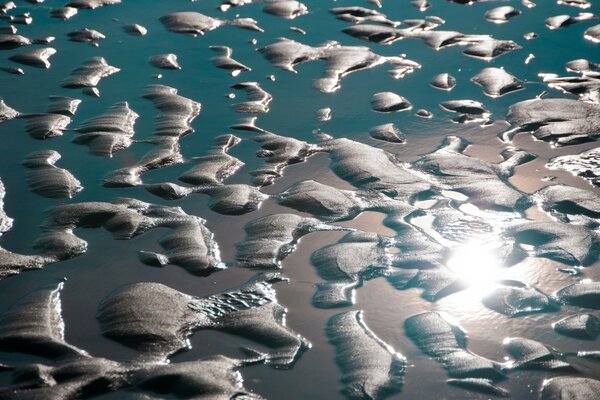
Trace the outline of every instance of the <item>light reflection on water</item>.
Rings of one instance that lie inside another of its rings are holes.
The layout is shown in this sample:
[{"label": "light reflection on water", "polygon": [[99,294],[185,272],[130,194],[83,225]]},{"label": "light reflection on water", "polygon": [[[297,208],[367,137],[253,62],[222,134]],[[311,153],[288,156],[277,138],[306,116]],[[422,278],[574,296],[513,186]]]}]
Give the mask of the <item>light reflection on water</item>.
[{"label": "light reflection on water", "polygon": [[[140,1],[127,1],[122,6],[132,18],[150,28],[151,42],[123,36],[120,24],[108,23],[113,11],[109,8],[77,15],[76,25],[100,28],[109,38],[99,50],[115,65],[125,67],[123,72],[102,83],[101,99],[86,98],[76,122],[98,114],[117,100],[128,100],[143,116],[137,125],[138,139],[150,135],[154,110],[139,96],[144,85],[155,82],[146,66],[146,57],[167,50],[180,54],[185,65],[183,73],[165,73],[164,83],[180,88],[184,95],[200,100],[206,107],[195,125],[200,134],[188,136],[182,143],[184,155],[192,157],[203,153],[215,135],[222,133],[235,119],[224,96],[231,82],[223,72],[211,69],[209,45],[232,44],[238,58],[256,68],[243,79],[264,81],[263,74],[277,73],[277,84],[264,83],[275,98],[271,113],[262,117],[261,125],[276,132],[315,142],[310,132],[317,126],[335,137],[351,137],[398,154],[403,161],[411,161],[437,147],[444,135],[457,134],[475,143],[466,153],[497,163],[501,147],[495,135],[506,128],[502,121],[486,128],[448,123],[450,115],[437,107],[439,101],[451,98],[474,98],[484,101],[499,119],[511,103],[528,98],[543,87],[535,85],[537,71],[562,71],[564,62],[591,52],[589,43],[579,41],[583,27],[576,26],[560,31],[543,31],[543,17],[560,11],[550,2],[510,22],[510,30],[476,23],[487,2],[467,8],[436,1],[432,13],[448,18],[448,29],[465,30],[464,21],[473,21],[473,29],[519,40],[521,33],[539,26],[541,39],[530,43],[536,58],[528,69],[515,64],[514,59],[523,60],[525,53],[504,56],[499,62],[521,78],[533,80],[524,91],[492,101],[482,97],[479,89],[468,83],[469,78],[486,64],[457,55],[458,47],[434,53],[417,42],[403,41],[393,46],[373,46],[379,54],[405,52],[423,64],[423,68],[401,81],[393,81],[394,90],[410,99],[417,108],[425,107],[436,115],[431,121],[414,118],[409,114],[394,117],[409,139],[405,145],[377,143],[366,135],[369,127],[389,120],[370,112],[367,105],[372,91],[388,90],[391,82],[381,67],[349,76],[336,96],[314,93],[310,82],[322,75],[322,65],[302,65],[297,75],[287,74],[271,68],[237,30],[228,28],[197,39],[164,34],[157,18],[175,6],[195,9],[217,16],[216,1],[196,2],[191,6],[188,1],[158,2],[139,13]],[[476,353],[500,360],[504,354],[499,346],[504,336],[527,336],[566,350],[598,348],[595,342],[583,344],[554,334],[550,324],[559,318],[558,312],[511,319],[485,308],[480,301],[502,278],[521,281],[550,293],[579,279],[557,271],[561,264],[545,260],[527,260],[512,267],[504,266],[500,240],[494,234],[448,245],[452,249],[445,265],[470,287],[433,303],[423,300],[417,288],[398,292],[381,279],[368,282],[359,290],[357,309],[365,309],[366,321],[376,333],[409,358],[411,365],[401,399],[427,398],[435,392],[441,398],[480,397],[445,385],[446,373],[418,350],[404,336],[400,325],[409,315],[435,309],[453,314],[469,333],[470,346]],[[227,289],[246,280],[252,272],[234,268],[205,280],[194,280],[174,266],[163,270],[147,269],[136,260],[135,249],[157,244],[159,233],[116,246],[105,232],[86,232],[91,246],[87,255],[0,283],[4,309],[16,298],[48,281],[69,276],[64,298],[68,340],[98,355],[124,359],[130,353],[99,334],[94,315],[97,303],[117,285],[141,280],[162,282],[187,293],[201,295]],[[277,287],[282,303],[290,308],[289,325],[311,338],[315,350],[304,355],[292,372],[276,374],[265,366],[243,372],[249,387],[270,398],[309,398],[319,392],[321,398],[337,398],[339,372],[333,361],[334,355],[322,328],[333,311],[314,310],[310,302],[314,289],[312,284],[321,281],[310,264],[309,254],[339,239],[341,233],[316,233],[304,238],[296,253],[285,261],[283,268],[294,284]],[[12,133],[24,131],[19,120],[1,128],[5,140],[0,172],[9,191],[6,208],[16,221],[15,228],[3,237],[3,247],[26,251],[37,234],[42,210],[55,203],[29,195],[21,172],[13,168],[27,151],[48,146]],[[19,110],[36,111],[45,108],[47,93],[76,95],[58,88],[56,83],[83,58],[99,53],[94,48],[65,41],[69,25],[50,22],[60,50],[49,71],[27,70],[27,79],[19,80],[19,90],[6,90],[2,95]],[[126,190],[104,191],[100,186],[103,170],[116,167],[109,161],[93,159],[93,168],[80,168],[91,160],[86,149],[71,145],[69,134],[51,144],[63,153],[63,165],[77,174],[86,188],[76,201],[107,200],[120,196],[134,196],[152,202],[161,201],[141,191]],[[518,168],[510,182],[522,191],[532,192],[547,184],[541,177],[555,175],[558,182],[589,189],[588,183],[565,172],[545,170],[547,158],[588,149],[589,144],[556,150],[523,134],[515,139],[514,145],[539,155],[537,160]],[[262,215],[291,210],[267,201],[259,212],[242,217],[224,217],[207,210],[205,198],[192,197],[171,203],[208,219],[226,260],[234,259],[235,244],[243,238],[243,223]],[[352,185],[334,175],[329,168],[330,159],[321,153],[305,163],[288,168],[283,178],[263,192],[276,194],[298,180],[312,178],[342,189],[352,189]],[[314,12],[296,22],[310,33],[300,41],[316,44],[328,39],[340,40],[343,44],[367,45],[337,32],[347,25],[318,12],[333,4],[305,1]],[[220,354],[244,344],[238,338],[204,335],[195,338],[196,345],[181,359],[195,359],[210,354]],[[276,36],[291,35],[284,22],[262,14],[259,6],[241,9],[239,13],[272,23],[265,35],[258,35],[262,46],[272,42]],[[508,381],[514,398],[534,398],[542,373],[525,373]],[[388,236],[395,235],[381,223],[387,215],[367,211],[345,225]],[[452,94],[425,90],[428,80],[438,72],[453,72],[460,82]],[[37,22],[20,30],[28,36],[38,37],[47,32],[46,9],[33,10]],[[421,15],[405,4],[387,0],[385,9],[389,16],[416,17]],[[311,120],[316,107],[332,106],[335,118],[326,125]],[[144,153],[147,146],[133,147],[117,159],[127,166]],[[234,154],[254,167],[253,144],[235,149]],[[584,277],[599,280],[600,263],[583,270]],[[120,46],[134,41],[140,57],[133,57]],[[10,88],[14,78],[6,74],[0,75],[0,87]],[[543,36],[553,39],[556,51],[548,51]],[[532,209],[526,216],[538,220],[546,215]],[[120,257],[106,258],[104,246]],[[563,307],[564,314],[582,311],[575,308]],[[230,180],[248,181],[248,176],[242,174]],[[421,208],[432,208],[436,201],[428,200]],[[161,178],[164,171],[148,176]],[[459,209],[468,214],[467,203]],[[298,118],[288,118],[292,109]],[[321,29],[329,23],[334,29]]]},{"label": "light reflection on water", "polygon": [[452,250],[452,253],[445,265],[456,274],[458,278],[468,284],[473,300],[487,294],[499,280],[508,278],[507,269],[503,267],[502,263],[499,256],[498,250],[501,245],[500,241],[475,240],[458,246]]}]

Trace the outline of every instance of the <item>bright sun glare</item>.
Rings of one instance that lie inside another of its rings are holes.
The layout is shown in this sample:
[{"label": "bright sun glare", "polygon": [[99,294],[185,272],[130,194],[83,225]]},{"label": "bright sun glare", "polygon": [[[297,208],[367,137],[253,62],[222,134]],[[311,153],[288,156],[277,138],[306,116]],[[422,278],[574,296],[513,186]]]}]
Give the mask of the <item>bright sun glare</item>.
[{"label": "bright sun glare", "polygon": [[498,252],[500,244],[492,242],[470,242],[456,247],[446,265],[450,269],[476,292],[482,294],[488,293],[498,280],[503,279],[504,271]]}]

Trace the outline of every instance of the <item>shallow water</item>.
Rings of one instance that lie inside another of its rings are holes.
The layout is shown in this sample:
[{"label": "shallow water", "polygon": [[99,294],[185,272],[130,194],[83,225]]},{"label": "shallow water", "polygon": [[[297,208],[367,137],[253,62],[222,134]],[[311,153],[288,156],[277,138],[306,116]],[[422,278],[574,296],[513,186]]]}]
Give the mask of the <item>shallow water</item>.
[{"label": "shallow water", "polygon": [[[595,0],[585,9],[549,2],[529,8],[522,2],[481,1],[471,5],[435,0],[425,12],[407,2],[384,1],[381,9],[366,1],[304,1],[308,14],[296,2],[285,2],[283,13],[265,10],[262,1],[220,11],[220,0],[149,2],[136,0],[85,10],[64,21],[50,17],[50,10],[65,4],[51,0],[36,4],[20,0],[8,15],[31,13],[31,25],[16,24],[17,33],[31,39],[57,37],[49,44],[0,50],[0,67],[22,68],[23,76],[0,71],[0,99],[22,116],[0,123],[0,179],[4,186],[4,212],[13,222],[9,230],[0,207],[0,247],[11,253],[0,253],[0,368],[0,398],[119,398],[136,394],[172,398],[203,398],[207,391],[222,399],[244,392],[267,398],[399,398],[483,399],[495,396],[482,385],[456,386],[445,382],[450,378],[481,378],[471,364],[463,374],[439,360],[407,333],[404,321],[417,314],[443,311],[456,319],[468,337],[468,345],[455,349],[498,362],[507,378],[488,383],[505,389],[513,399],[540,399],[543,380],[558,376],[600,379],[598,360],[573,354],[598,350],[598,339],[582,340],[557,333],[551,324],[570,315],[588,313],[598,317],[599,291],[588,293],[587,309],[554,294],[561,289],[582,280],[600,281],[600,189],[591,182],[600,170],[598,159],[586,178],[546,167],[549,160],[598,148],[598,71],[568,72],[565,63],[582,57],[599,64],[598,43],[583,37],[599,20],[587,19],[555,30],[545,27],[547,17],[600,12]],[[553,143],[561,132],[535,139],[531,133],[540,127],[507,118],[511,105],[538,97],[576,100],[591,106],[584,125],[569,125],[570,132],[582,135],[560,147]],[[125,336],[105,335],[97,314],[99,305],[127,284],[156,281],[198,301],[151,309],[123,307],[124,313],[107,318],[124,329]],[[114,371],[112,386],[104,388],[93,373],[53,385],[37,381],[30,392],[14,386],[13,375],[34,362],[61,368],[79,357]],[[64,282],[59,307],[39,306],[37,317],[64,319],[64,337],[30,327],[16,333],[9,329],[19,299]],[[405,37],[388,45],[356,38],[342,31],[354,24],[337,18],[329,9],[353,6],[381,11],[387,19],[361,22]],[[503,339],[522,336],[555,348],[553,355],[522,368],[511,369]],[[231,389],[221,377],[213,388],[191,371],[168,372],[182,364],[220,355],[234,359],[233,364],[203,364],[195,370],[230,377],[230,365],[244,378]],[[61,83],[93,57],[103,57],[113,69],[88,88],[64,88]],[[173,328],[191,344],[165,354],[135,318],[152,313],[167,337]],[[490,35],[522,46],[487,61],[463,54],[468,44],[489,42],[477,35]],[[214,18],[202,20],[204,36],[180,34],[159,18],[179,11],[193,11]],[[49,115],[67,115],[73,121],[41,140],[30,135],[31,114]],[[250,294],[224,294],[269,270],[266,265],[278,266],[290,282],[276,282],[274,278]],[[287,54],[297,73],[278,68],[285,64],[262,49],[284,37],[306,45]],[[56,49],[48,69],[11,62],[11,56],[47,46]],[[460,31],[462,43],[434,50],[419,35],[440,31]],[[373,94],[391,92],[409,102],[413,108],[391,106],[385,113],[372,111]],[[327,185],[320,194],[297,193],[282,206],[282,192],[306,179]],[[73,218],[47,216],[58,205],[101,202],[101,211],[74,211]],[[543,80],[539,73],[588,78],[574,93]],[[549,184],[581,189],[585,195],[554,198],[532,195]],[[503,23],[486,22],[486,11],[509,4],[522,12]],[[58,340],[88,352],[75,359],[46,356]],[[229,46],[232,58],[251,70],[219,68],[214,46]],[[404,143],[378,140],[369,134],[373,127],[393,123]],[[56,150],[61,159],[32,168],[21,163],[33,152]],[[83,100],[71,115],[48,106],[54,94]],[[449,112],[438,105],[449,100],[479,101],[485,110]],[[298,350],[292,360],[281,358],[281,348],[290,349],[289,334],[303,336],[312,346]],[[96,119],[122,101],[140,118]],[[68,33],[84,28],[94,29],[106,36],[89,43],[69,40]],[[202,161],[208,182],[197,185],[178,179]],[[312,253],[340,242],[348,248],[320,264]],[[174,53],[181,69],[159,69],[150,57]],[[430,86],[433,77],[448,72],[458,83],[449,91]],[[499,286],[516,295],[494,300],[504,313],[482,301]],[[163,85],[175,89],[180,97],[149,95],[147,85]],[[338,324],[337,314],[362,310],[360,324]],[[531,298],[518,298],[536,288],[549,303],[540,313]],[[72,141],[90,130],[111,142],[77,144]],[[121,197],[173,208],[113,205]],[[289,214],[259,229],[248,223],[273,214]],[[406,21],[436,16],[446,21],[435,28]],[[202,307],[211,307],[223,305],[223,315],[208,321]],[[472,81],[484,68],[502,68],[518,80],[518,85],[496,70]],[[33,243],[48,231],[62,239],[43,246]],[[179,392],[166,383],[175,378],[193,381]],[[148,29],[146,35],[131,34],[125,26],[136,23]],[[223,146],[219,136],[232,133],[242,141]],[[571,364],[569,369],[543,362],[553,357]],[[389,358],[390,350],[407,359],[404,367]],[[421,108],[434,114],[428,119],[414,115]],[[510,142],[501,133],[520,127]],[[42,337],[39,351],[27,334]],[[403,78],[392,76],[411,60]],[[321,302],[312,297],[326,284]],[[186,310],[185,318],[174,315],[179,306]],[[533,41],[523,38],[530,31],[539,35]],[[87,241],[85,250],[68,246]],[[318,116],[329,107],[331,119]],[[26,262],[14,255],[35,255]],[[257,116],[253,125],[242,119]],[[135,347],[123,337],[134,336]]]}]

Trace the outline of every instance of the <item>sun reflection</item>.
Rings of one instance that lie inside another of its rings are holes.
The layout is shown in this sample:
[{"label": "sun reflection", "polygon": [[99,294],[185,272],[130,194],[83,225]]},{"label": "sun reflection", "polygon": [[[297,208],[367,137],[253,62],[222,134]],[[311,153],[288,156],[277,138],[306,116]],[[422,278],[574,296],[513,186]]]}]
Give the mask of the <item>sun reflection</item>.
[{"label": "sun reflection", "polygon": [[460,245],[454,248],[451,256],[446,264],[448,268],[454,272],[461,280],[468,284],[473,296],[481,297],[489,292],[496,285],[498,280],[504,279],[506,270],[503,266],[500,254],[501,243],[492,241],[490,242],[473,241]]}]

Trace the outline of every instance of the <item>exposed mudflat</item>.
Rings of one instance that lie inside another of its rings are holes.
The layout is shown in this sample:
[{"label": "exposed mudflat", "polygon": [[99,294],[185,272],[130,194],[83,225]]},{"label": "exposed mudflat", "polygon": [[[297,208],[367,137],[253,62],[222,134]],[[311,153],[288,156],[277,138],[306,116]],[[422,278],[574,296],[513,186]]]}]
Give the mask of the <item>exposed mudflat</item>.
[{"label": "exposed mudflat", "polygon": [[274,0],[224,0],[143,2],[131,0],[21,0],[0,5],[0,399],[387,399],[447,399],[600,400],[600,8],[595,0],[510,1]]}]

